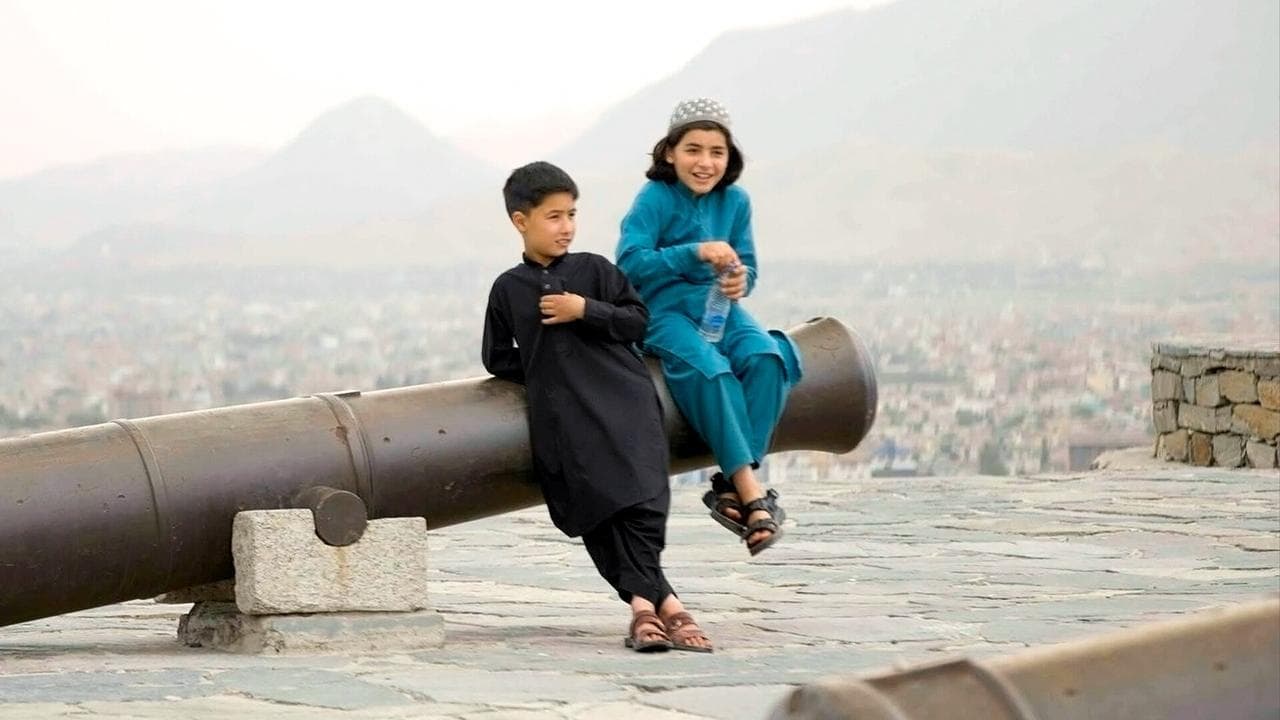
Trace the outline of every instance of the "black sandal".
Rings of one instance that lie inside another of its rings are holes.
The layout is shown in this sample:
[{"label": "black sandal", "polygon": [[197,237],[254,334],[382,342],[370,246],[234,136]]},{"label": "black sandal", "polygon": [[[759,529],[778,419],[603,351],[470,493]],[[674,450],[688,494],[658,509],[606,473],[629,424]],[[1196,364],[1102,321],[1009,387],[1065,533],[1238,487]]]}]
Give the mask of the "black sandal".
[{"label": "black sandal", "polygon": [[[707,491],[703,496],[702,501],[710,510],[710,516],[724,527],[740,537],[744,537],[743,532],[746,528],[742,521],[747,517],[733,484],[720,472],[716,472],[711,478],[712,489]],[[724,513],[727,509],[738,512],[738,519],[733,518]]]},{"label": "black sandal", "polygon": [[[780,526],[785,519],[785,511],[777,505],[777,492],[771,489],[764,496],[743,505],[744,517],[749,517],[752,512],[764,511],[769,514],[770,518],[762,518],[747,524],[741,536],[743,540],[747,545],[750,555],[754,556],[775,544],[782,536],[783,532]],[[767,536],[753,543],[748,540],[754,534],[761,531],[768,532]]]}]

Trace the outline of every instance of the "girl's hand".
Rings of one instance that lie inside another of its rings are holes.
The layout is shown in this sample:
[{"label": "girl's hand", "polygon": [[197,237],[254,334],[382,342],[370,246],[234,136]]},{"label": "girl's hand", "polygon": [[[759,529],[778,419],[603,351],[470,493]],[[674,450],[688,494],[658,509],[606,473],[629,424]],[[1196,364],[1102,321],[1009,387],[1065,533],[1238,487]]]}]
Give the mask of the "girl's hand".
[{"label": "girl's hand", "polygon": [[722,271],[731,264],[738,263],[738,256],[735,250],[729,243],[722,241],[707,241],[701,243],[698,248],[698,257],[701,261],[710,263],[714,266],[717,273]]},{"label": "girl's hand", "polygon": [[720,279],[721,290],[726,297],[732,300],[739,300],[745,296],[747,288],[747,268],[739,263],[734,270]]},{"label": "girl's hand", "polygon": [[542,296],[539,304],[539,308],[544,317],[541,323],[545,325],[567,323],[583,318],[585,311],[585,298],[579,295],[565,292],[560,294],[554,294]]}]

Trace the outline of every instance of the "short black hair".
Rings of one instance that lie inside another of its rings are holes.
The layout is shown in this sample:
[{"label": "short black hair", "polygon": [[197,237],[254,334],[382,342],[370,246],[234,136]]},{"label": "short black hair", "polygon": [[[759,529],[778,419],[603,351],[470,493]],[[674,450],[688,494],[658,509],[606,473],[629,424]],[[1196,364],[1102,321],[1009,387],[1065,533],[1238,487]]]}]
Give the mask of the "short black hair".
[{"label": "short black hair", "polygon": [[503,186],[503,195],[508,215],[512,215],[516,212],[526,213],[541,204],[546,197],[555,193],[568,192],[576,201],[579,196],[578,188],[572,178],[563,169],[544,161],[535,161],[513,170]]},{"label": "short black hair", "polygon": [[666,153],[677,146],[686,133],[692,130],[717,130],[723,133],[726,139],[729,154],[725,174],[712,190],[727,188],[738,180],[744,167],[744,160],[742,154],[735,144],[729,129],[718,123],[708,120],[700,120],[674,128],[664,137],[657,142],[652,151],[652,164],[645,174],[648,179],[673,184],[679,181],[673,164],[666,160]]}]

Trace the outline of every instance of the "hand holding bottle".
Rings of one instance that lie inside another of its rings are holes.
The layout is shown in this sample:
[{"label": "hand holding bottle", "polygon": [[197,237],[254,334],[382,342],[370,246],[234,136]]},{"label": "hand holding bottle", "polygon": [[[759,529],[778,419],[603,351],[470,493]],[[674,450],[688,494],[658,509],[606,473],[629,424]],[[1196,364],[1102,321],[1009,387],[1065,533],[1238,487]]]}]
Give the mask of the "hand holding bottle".
[{"label": "hand holding bottle", "polygon": [[745,296],[747,288],[747,280],[746,267],[734,261],[720,276],[719,280],[721,292],[731,300],[739,300]]},{"label": "hand holding bottle", "polygon": [[[723,337],[725,324],[731,311],[732,299],[723,290],[724,284],[736,277],[745,277],[740,271],[739,265],[735,261],[721,271],[717,281],[711,284],[707,293],[703,316],[699,325],[699,333],[706,341],[714,343],[719,342]],[[741,280],[742,289],[745,290],[745,280]]]}]

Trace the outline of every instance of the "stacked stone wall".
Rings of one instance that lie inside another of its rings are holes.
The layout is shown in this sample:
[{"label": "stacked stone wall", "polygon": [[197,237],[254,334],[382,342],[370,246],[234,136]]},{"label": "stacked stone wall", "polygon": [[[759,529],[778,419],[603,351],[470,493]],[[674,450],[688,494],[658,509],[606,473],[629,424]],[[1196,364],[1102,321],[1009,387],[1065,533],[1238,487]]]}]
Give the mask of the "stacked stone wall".
[{"label": "stacked stone wall", "polygon": [[1151,388],[1153,421],[1157,434],[1155,453],[1159,458],[1204,466],[1277,468],[1277,440],[1280,436],[1280,341],[1241,342],[1175,341],[1154,343],[1153,347]]}]

